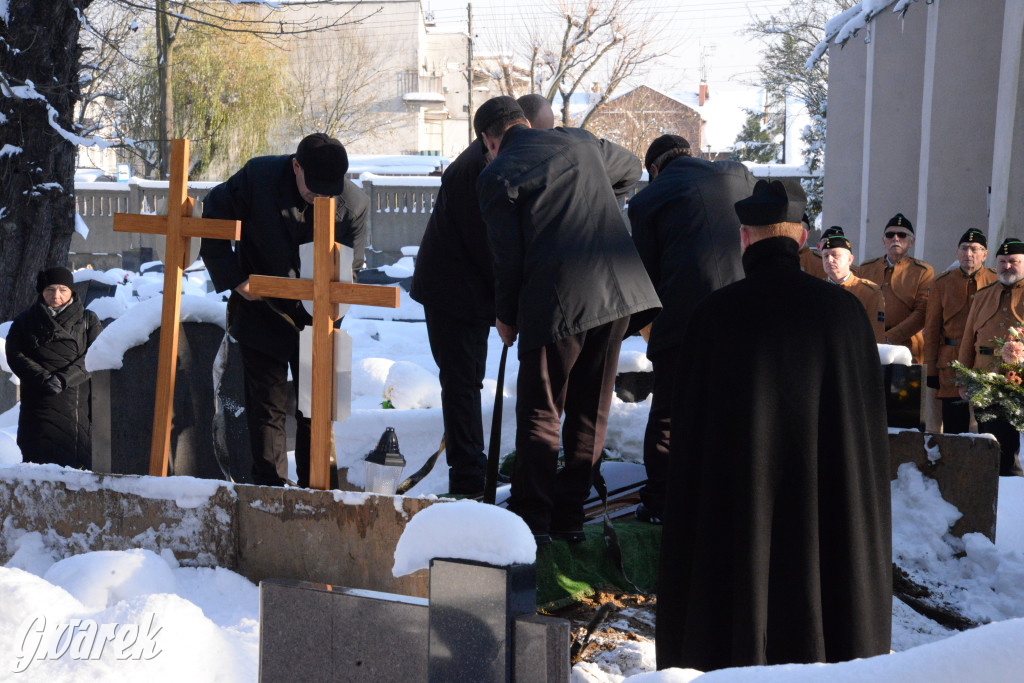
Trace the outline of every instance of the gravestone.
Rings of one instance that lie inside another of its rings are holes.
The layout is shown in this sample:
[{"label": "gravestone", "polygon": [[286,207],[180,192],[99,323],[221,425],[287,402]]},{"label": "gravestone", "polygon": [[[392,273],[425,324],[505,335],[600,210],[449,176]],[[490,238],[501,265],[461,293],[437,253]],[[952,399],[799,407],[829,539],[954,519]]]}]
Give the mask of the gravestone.
[{"label": "gravestone", "polygon": [[[152,380],[156,373],[160,333],[158,328],[144,344],[132,348],[125,352],[122,369],[93,372],[93,450],[95,471],[124,474],[148,474],[152,424],[156,387]],[[214,323],[182,323],[178,354],[179,359],[173,405],[174,417],[171,432],[171,457],[168,473],[220,480],[225,476],[218,464],[213,446],[214,393],[212,372],[214,360],[224,336],[224,329]],[[232,474],[248,471],[243,463],[225,463]]]},{"label": "gravestone", "polygon": [[982,533],[994,542],[996,535],[996,516],[999,486],[999,445],[994,439],[979,436],[938,434],[905,431],[889,435],[891,478],[897,479],[899,466],[905,463],[914,463],[923,475],[936,481],[943,499],[956,507],[963,515],[950,530],[953,535],[959,537],[972,532]]},{"label": "gravestone", "polygon": [[0,369],[0,414],[9,410],[20,400],[19,386],[10,381],[13,376],[13,374]]},{"label": "gravestone", "polygon": [[260,583],[260,681],[471,681],[481,683],[504,681],[569,681],[570,631],[568,621],[536,614],[535,565],[496,567],[466,560],[433,559],[430,567],[430,600],[399,595],[297,581],[265,580]]}]

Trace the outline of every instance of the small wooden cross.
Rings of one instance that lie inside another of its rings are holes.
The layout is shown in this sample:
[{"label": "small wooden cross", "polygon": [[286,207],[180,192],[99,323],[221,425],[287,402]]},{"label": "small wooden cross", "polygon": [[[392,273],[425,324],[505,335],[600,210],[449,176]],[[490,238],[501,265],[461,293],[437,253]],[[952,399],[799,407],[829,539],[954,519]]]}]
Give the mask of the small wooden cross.
[{"label": "small wooden cross", "polygon": [[334,376],[334,323],[338,318],[338,304],[345,303],[394,308],[399,307],[399,288],[352,284],[340,281],[338,247],[334,238],[335,216],[335,201],[333,197],[317,197],[314,201],[314,259],[312,280],[292,278],[251,275],[249,281],[250,292],[258,296],[299,300],[313,300],[313,337],[312,352],[310,489],[329,490],[332,402]]},{"label": "small wooden cross", "polygon": [[187,195],[187,174],[189,151],[189,140],[173,140],[167,216],[127,214],[114,214],[114,231],[166,235],[163,298],[156,392],[149,475],[154,476],[167,476],[173,408],[181,302],[181,288],[183,271],[189,265],[191,237],[240,240],[241,223],[238,221],[192,218],[194,200]]}]

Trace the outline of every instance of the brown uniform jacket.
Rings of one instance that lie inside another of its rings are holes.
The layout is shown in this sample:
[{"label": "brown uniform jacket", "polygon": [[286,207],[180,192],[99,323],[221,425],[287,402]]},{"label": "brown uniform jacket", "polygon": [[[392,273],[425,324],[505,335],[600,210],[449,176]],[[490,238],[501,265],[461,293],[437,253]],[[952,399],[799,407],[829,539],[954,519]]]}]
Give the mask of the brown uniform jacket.
[{"label": "brown uniform jacket", "polygon": [[938,376],[940,388],[935,392],[938,398],[959,398],[958,387],[954,381],[955,372],[949,365],[957,357],[971,305],[978,291],[998,281],[994,269],[982,267],[970,277],[957,267],[936,277],[930,288],[924,331],[924,359],[929,377]]},{"label": "brown uniform jacket", "polygon": [[876,258],[861,264],[859,275],[879,285],[884,295],[886,316],[885,325],[888,343],[904,345],[910,349],[915,363],[920,363],[923,358],[923,336],[921,332],[924,326],[929,287],[934,277],[932,266],[908,256],[890,267],[885,257]]},{"label": "brown uniform jacket", "polygon": [[839,284],[855,295],[864,307],[871,324],[876,343],[885,343],[885,303],[881,288],[875,283],[852,274],[844,281]]},{"label": "brown uniform jacket", "polygon": [[963,343],[959,345],[959,361],[969,368],[988,369],[995,365],[997,358],[994,354],[994,346],[993,339],[1007,337],[1008,328],[1024,324],[1024,280],[1008,288],[997,282],[982,289],[976,295],[967,319],[963,335]]}]

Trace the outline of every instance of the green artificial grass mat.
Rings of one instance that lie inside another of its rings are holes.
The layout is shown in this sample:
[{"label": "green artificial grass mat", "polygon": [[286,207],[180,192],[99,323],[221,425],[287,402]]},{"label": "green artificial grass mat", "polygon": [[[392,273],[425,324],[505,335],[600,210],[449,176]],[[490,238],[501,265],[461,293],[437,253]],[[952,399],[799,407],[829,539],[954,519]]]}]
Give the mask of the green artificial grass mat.
[{"label": "green artificial grass mat", "polygon": [[[557,540],[537,550],[537,606],[546,610],[559,609],[603,589],[630,592],[635,590],[614,565],[603,538],[603,524],[585,524],[586,541],[573,545]],[[627,577],[644,593],[654,593],[656,588],[662,526],[637,521],[632,517],[611,522],[617,535],[623,558],[623,567]]]}]

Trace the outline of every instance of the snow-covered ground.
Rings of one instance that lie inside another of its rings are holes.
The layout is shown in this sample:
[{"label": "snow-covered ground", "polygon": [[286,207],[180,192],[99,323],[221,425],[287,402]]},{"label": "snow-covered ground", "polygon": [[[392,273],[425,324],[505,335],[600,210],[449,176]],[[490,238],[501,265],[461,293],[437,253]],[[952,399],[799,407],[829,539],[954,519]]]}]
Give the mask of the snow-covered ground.
[{"label": "snow-covered ground", "polygon": [[[15,554],[0,572],[0,680],[37,681],[167,681],[190,677],[196,680],[253,681],[257,676],[258,628],[258,588],[230,570],[182,568],[169,551],[160,556],[146,550],[90,553],[68,558],[55,557],[38,533],[21,532],[4,519],[0,534]],[[941,588],[942,597],[971,619],[992,624],[961,634],[947,630],[897,601],[893,611],[893,648],[896,654],[853,663],[737,670],[709,673],[700,681],[850,680],[939,681],[1020,680],[1024,662],[1024,513],[1024,479],[1005,478],[1000,481],[997,543],[975,533],[960,541],[947,533],[958,513],[940,498],[936,486],[911,466],[904,466],[893,483],[894,555],[913,578]],[[343,323],[353,338],[352,417],[334,426],[340,467],[350,466],[349,481],[362,483],[361,462],[388,425],[395,428],[411,473],[435,450],[443,432],[437,371],[429,350],[421,307],[403,294],[402,306],[395,311],[353,307]],[[92,303],[103,317],[121,317],[116,337],[99,346],[90,364],[115,368],[127,339],[145,339],[144,328],[152,323],[152,305],[137,305],[159,294],[161,278],[118,272],[77,274],[122,284],[116,296]],[[628,641],[574,668],[575,681],[617,681],[654,670],[653,641]],[[614,398],[606,444],[615,457],[639,463],[650,400],[633,405]],[[206,293],[204,273],[193,272],[186,282],[186,313],[202,320],[222,309],[218,296]],[[508,356],[501,441],[509,451],[514,441],[515,388],[518,365],[514,352]],[[0,416],[0,466],[14,466],[22,460],[16,445],[17,407]],[[496,332],[491,334],[483,399],[485,426],[491,419],[500,348]],[[623,347],[620,371],[649,369],[641,339],[632,337]],[[412,494],[436,493],[447,489],[447,469],[442,460]],[[680,681],[692,679],[697,673],[663,672],[643,680]],[[0,325],[0,353],[7,326]],[[397,409],[381,408],[386,399]],[[410,262],[394,266],[410,270]],[[137,659],[118,659],[124,653]]]}]

